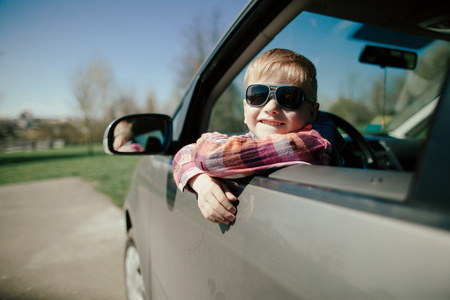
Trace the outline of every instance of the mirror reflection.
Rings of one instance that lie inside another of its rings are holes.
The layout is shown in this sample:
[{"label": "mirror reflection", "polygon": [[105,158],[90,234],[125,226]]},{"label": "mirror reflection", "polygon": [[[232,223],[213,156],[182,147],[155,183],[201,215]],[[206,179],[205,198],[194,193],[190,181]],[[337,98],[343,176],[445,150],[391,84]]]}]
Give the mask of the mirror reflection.
[{"label": "mirror reflection", "polygon": [[133,120],[123,120],[116,125],[114,132],[114,136],[113,147],[115,151],[122,152],[144,152],[144,146],[137,142],[137,141],[133,126],[134,124]]},{"label": "mirror reflection", "polygon": [[170,135],[171,121],[168,116],[153,114],[141,114],[137,115],[125,116],[113,122],[106,134],[107,137],[106,144],[111,153],[141,154],[159,153],[163,152],[166,148],[171,139]]}]

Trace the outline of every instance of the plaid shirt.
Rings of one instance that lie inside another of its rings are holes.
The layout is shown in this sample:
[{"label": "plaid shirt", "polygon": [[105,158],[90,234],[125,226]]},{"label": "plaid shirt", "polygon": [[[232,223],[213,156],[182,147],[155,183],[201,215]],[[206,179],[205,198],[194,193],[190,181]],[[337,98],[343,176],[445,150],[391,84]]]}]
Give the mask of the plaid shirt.
[{"label": "plaid shirt", "polygon": [[218,133],[204,133],[196,143],[185,146],[176,154],[173,160],[173,175],[178,188],[183,191],[190,188],[187,184],[190,179],[198,174],[205,173],[212,177],[229,178],[239,178],[300,163],[330,165],[331,144],[309,125],[300,131],[284,134],[276,134],[255,140],[250,132],[244,135],[230,136]]}]

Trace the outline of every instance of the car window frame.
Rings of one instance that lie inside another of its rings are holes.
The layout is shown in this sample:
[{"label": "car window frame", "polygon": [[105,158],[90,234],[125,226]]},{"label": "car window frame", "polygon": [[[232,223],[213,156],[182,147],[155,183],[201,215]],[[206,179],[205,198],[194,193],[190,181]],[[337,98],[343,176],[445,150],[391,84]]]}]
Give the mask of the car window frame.
[{"label": "car window frame", "polygon": [[[190,88],[180,104],[180,108],[187,107],[187,112],[183,113],[182,108],[174,115],[174,122],[179,126],[182,122],[181,133],[174,129],[174,144],[167,153],[174,154],[185,144],[192,143],[206,130],[213,105],[219,96],[232,81],[263,48],[291,21],[304,9],[306,4],[302,1],[288,0],[280,0],[275,3],[258,0],[253,0],[248,3],[234,23],[224,35],[208,58],[200,67],[191,84]],[[255,13],[259,11],[265,11],[269,14]]]},{"label": "car window frame", "polygon": [[[431,126],[427,140],[422,153],[422,158],[419,164],[417,172],[411,187],[409,198],[409,202],[418,207],[446,213],[450,213],[450,202],[445,195],[450,195],[450,175],[447,170],[450,170],[450,160],[447,155],[447,149],[450,149],[450,133],[447,127],[449,125],[447,112],[450,112],[450,71],[448,71],[442,90],[441,96],[432,117]],[[445,225],[450,227],[450,218],[447,218]]]},{"label": "car window frame", "polygon": [[[436,148],[439,148],[439,142],[431,138],[444,130],[435,125],[432,130],[434,134],[430,136],[421,165],[412,177],[410,186],[404,190],[405,198],[401,201],[395,201],[391,199],[364,194],[357,191],[350,191],[344,186],[340,189],[336,189],[338,197],[328,200],[326,193],[320,193],[320,190],[327,191],[331,187],[319,182],[315,186],[309,182],[300,180],[294,183],[272,176],[257,176],[245,184],[264,186],[273,189],[278,189],[282,186],[293,191],[302,191],[308,194],[313,190],[317,192],[314,196],[323,195],[316,199],[334,204],[381,215],[443,229],[450,230],[450,219],[448,215],[450,204],[445,203],[445,199],[439,199],[439,195],[444,195],[450,191],[446,184],[441,180],[430,182],[429,178],[433,178],[433,167],[438,165]],[[264,19],[255,30],[244,28],[232,28],[232,32],[228,32],[215,51],[205,63],[196,77],[195,83],[190,90],[192,98],[188,97],[189,107],[183,122],[183,130],[180,134],[180,141],[179,146],[193,142],[206,130],[213,105],[221,93],[257,54],[271,41],[271,38],[257,31],[265,32],[269,31],[274,37],[290,20],[280,25],[279,17]],[[449,83],[448,76],[445,82],[446,94],[439,99],[438,110],[450,106],[448,91]],[[239,18],[245,18],[262,3],[260,1],[252,1]],[[250,34],[249,39],[240,45],[226,42],[233,33],[233,40],[236,41],[236,36]],[[441,113],[432,117],[432,124],[446,124]],[[437,185],[441,185],[431,196],[426,193],[427,189]],[[353,169],[354,174],[370,172],[372,170]],[[357,203],[362,197],[368,200],[365,204]],[[292,19],[299,14],[291,11]],[[296,7],[296,11],[302,11],[304,7]],[[445,135],[450,142],[450,135],[444,131]],[[330,176],[322,179],[334,180]],[[288,0],[283,9],[287,10]],[[391,177],[387,172],[386,181]],[[323,166],[312,166],[312,168],[320,168]],[[338,169],[337,173],[345,172]],[[412,176],[405,173],[405,177]],[[375,175],[373,180],[377,180]],[[352,199],[349,203],[348,199]]]}]

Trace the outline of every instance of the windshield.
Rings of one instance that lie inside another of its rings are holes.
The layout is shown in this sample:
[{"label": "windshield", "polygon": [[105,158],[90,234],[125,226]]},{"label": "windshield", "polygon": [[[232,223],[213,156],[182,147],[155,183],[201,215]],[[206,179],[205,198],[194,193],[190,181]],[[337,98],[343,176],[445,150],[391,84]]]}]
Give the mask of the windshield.
[{"label": "windshield", "polygon": [[[351,123],[362,132],[381,132],[388,133],[396,129],[438,97],[449,65],[450,55],[450,43],[417,37],[345,20],[309,13],[302,13],[269,44],[266,49],[278,47],[291,49],[306,56],[316,65],[319,88],[318,97],[321,109],[337,114]],[[366,45],[406,50],[416,53],[418,57],[416,68],[412,70],[362,63],[358,60],[362,51]],[[410,137],[419,137],[425,130],[411,129]]]},{"label": "windshield", "polygon": [[[345,119],[361,132],[373,134],[387,134],[400,138],[421,138],[426,136],[429,120],[438,99],[449,66],[450,56],[450,42],[428,39],[404,34],[359,23],[307,12],[303,12],[295,19],[266,46],[262,51],[274,48],[287,48],[306,56],[315,64],[317,70],[318,90],[318,100],[321,110],[331,112]],[[242,121],[242,101],[244,94],[243,78],[246,68],[221,97],[225,104],[221,106],[219,98],[218,109],[213,113],[209,129],[225,132],[241,132],[247,130]],[[360,56],[366,46],[395,49],[411,52],[417,55],[417,65],[411,70],[390,66],[384,67],[380,65],[360,62]],[[224,100],[228,98],[236,98],[234,105]],[[228,124],[224,119],[224,111],[227,116]],[[227,114],[232,114],[234,118]]]},{"label": "windshield", "polygon": [[[281,32],[266,48],[282,47],[289,48],[306,56],[316,64],[319,87],[318,96],[322,110],[332,112],[346,119],[362,132],[380,132],[389,133],[400,126],[438,97],[449,65],[450,55],[450,43],[417,37],[345,20],[309,13],[303,13]],[[361,63],[358,58],[366,45],[406,50],[416,53],[418,58],[416,67],[412,70],[393,67],[384,67],[374,64]],[[405,137],[419,137],[424,134],[424,130],[412,127]],[[422,119],[417,121],[423,125],[429,115],[422,114]]]}]

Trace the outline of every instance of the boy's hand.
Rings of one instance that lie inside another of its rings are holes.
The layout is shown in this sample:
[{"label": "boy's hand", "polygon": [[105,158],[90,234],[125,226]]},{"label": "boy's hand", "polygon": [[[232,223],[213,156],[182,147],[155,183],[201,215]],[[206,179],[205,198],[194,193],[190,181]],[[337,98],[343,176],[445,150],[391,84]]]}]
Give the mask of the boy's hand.
[{"label": "boy's hand", "polygon": [[228,225],[235,220],[236,209],[231,202],[236,200],[236,198],[225,184],[217,180],[212,178],[208,175],[203,173],[191,178],[188,183],[198,194],[198,205],[204,217],[210,221],[216,223],[223,223]]}]

